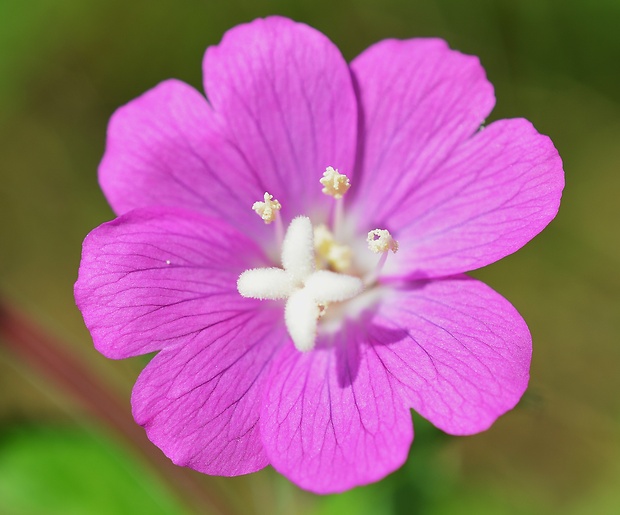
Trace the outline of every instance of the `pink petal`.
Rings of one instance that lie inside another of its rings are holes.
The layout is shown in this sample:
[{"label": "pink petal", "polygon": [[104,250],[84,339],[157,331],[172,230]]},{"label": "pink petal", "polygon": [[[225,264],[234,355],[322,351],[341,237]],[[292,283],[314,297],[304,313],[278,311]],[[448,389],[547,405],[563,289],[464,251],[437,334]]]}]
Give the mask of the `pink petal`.
[{"label": "pink petal", "polygon": [[281,310],[241,311],[187,340],[185,345],[179,348],[164,350],[153,359],[139,377],[134,389],[132,399],[133,413],[137,422],[145,427],[148,436],[175,464],[189,467],[207,474],[231,476],[257,471],[268,464],[260,438],[259,423],[262,393],[272,357],[284,341],[290,345],[289,339],[282,327]]},{"label": "pink petal", "polygon": [[261,434],[267,455],[274,468],[301,487],[319,493],[341,492],[350,488],[378,480],[402,465],[406,459],[413,436],[411,416],[398,393],[392,386],[390,376],[375,354],[367,352],[358,342],[364,339],[364,334],[355,334],[355,328],[342,332],[333,346],[323,338],[319,340],[317,348],[309,353],[301,353],[291,345],[284,346],[275,363],[266,387],[261,420]]},{"label": "pink petal", "polygon": [[132,211],[92,231],[84,242],[82,260],[74,295],[98,350],[108,357],[117,359],[146,353],[161,349],[179,347],[209,331],[214,326],[256,306],[257,301],[242,298],[237,291],[236,284],[239,274],[246,269],[261,265],[261,251],[247,237],[225,224],[192,212],[167,208],[153,208]]},{"label": "pink petal", "polygon": [[393,207],[393,212],[388,214],[389,226],[400,245],[399,254],[387,262],[386,274],[432,277],[442,276],[475,269],[494,262],[516,251],[545,228],[557,213],[564,183],[561,159],[549,138],[538,133],[527,120],[520,119],[496,121],[453,152],[451,156],[431,174],[409,190],[407,202]]},{"label": "pink petal", "polygon": [[379,306],[367,329],[372,347],[382,365],[390,371],[393,386],[411,407],[444,431],[454,434],[470,434],[485,430],[501,415],[514,407],[527,387],[531,357],[531,338],[525,322],[510,303],[483,283],[463,276],[443,280],[417,283],[390,293]]},{"label": "pink petal", "polygon": [[439,166],[454,150],[477,130],[494,106],[494,92],[477,58],[451,50],[444,41],[437,39],[413,39],[404,41],[386,40],[373,45],[354,60],[350,65],[357,84],[362,114],[360,140],[360,163],[361,174],[349,194],[354,194],[358,220],[363,231],[374,229],[373,222],[384,222],[397,205],[409,203],[410,192]]},{"label": "pink petal", "polygon": [[348,66],[338,50],[325,36],[310,27],[279,17],[269,17],[238,26],[228,31],[219,45],[208,48],[204,60],[205,90],[214,109],[226,123],[229,141],[240,151],[253,174],[260,176],[266,189],[283,203],[282,214],[289,219],[298,214],[312,215],[331,206],[329,199],[321,193],[320,179],[327,166],[338,168],[341,173],[352,174],[356,141],[357,106]]},{"label": "pink petal", "polygon": [[110,120],[105,154],[99,169],[99,177],[102,189],[116,213],[120,214],[139,207],[156,206],[175,206],[195,210],[230,221],[246,232],[260,236],[267,231],[251,208],[254,202],[261,199],[267,185],[247,167],[240,152],[222,135],[221,120],[216,116],[204,97],[188,85],[175,80],[165,81],[118,110]]},{"label": "pink petal", "polygon": [[450,50],[442,40],[421,40],[385,41],[373,46],[353,61],[351,66],[358,86],[362,112],[360,177],[354,185],[351,212],[361,233],[377,228],[387,228],[400,243],[399,253],[387,263],[385,274],[424,278],[452,275],[487,265],[517,250],[542,230],[556,214],[563,186],[562,163],[550,139],[538,134],[526,120],[507,120],[495,123],[473,135],[494,105],[493,91],[477,58]]}]

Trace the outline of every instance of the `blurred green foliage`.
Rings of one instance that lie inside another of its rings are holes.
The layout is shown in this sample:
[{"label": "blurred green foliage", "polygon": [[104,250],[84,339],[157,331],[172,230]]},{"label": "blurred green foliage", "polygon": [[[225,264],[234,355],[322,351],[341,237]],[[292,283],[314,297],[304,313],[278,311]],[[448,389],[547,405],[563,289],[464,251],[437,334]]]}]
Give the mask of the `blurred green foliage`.
[{"label": "blurred green foliage", "polygon": [[[453,48],[479,56],[496,88],[497,106],[492,118],[524,116],[553,139],[565,162],[567,185],[560,215],[543,234],[515,255],[475,274],[509,298],[528,320],[535,342],[531,386],[521,405],[484,434],[466,438],[449,438],[415,416],[416,438],[407,465],[382,482],[337,496],[319,497],[304,493],[270,470],[239,479],[200,479],[223,493],[236,513],[373,514],[540,514],[611,514],[620,512],[620,274],[620,241],[618,237],[620,174],[620,3],[616,0],[473,0],[344,0],[285,0],[173,1],[2,0],[0,6],[0,286],[2,294],[27,310],[58,336],[123,398],[129,415],[129,391],[142,363],[138,360],[111,363],[96,354],[71,297],[83,238],[89,230],[113,216],[97,186],[96,169],[104,147],[106,123],[113,110],[166,78],[177,77],[200,89],[202,53],[233,25],[275,12],[303,21],[328,34],[349,60],[378,39],[435,36],[445,38]],[[178,513],[180,505],[139,458],[117,446],[114,433],[93,432],[91,416],[0,344],[0,512],[13,515],[47,513]]]},{"label": "blurred green foliage", "polygon": [[89,432],[76,428],[53,428],[41,426],[21,429],[4,435],[0,441],[0,512],[6,515],[17,515],[29,513],[44,513],[48,515],[115,514],[146,513],[154,515],[169,515],[181,513],[179,506],[151,472],[137,465],[128,453],[120,451],[112,442],[101,438],[92,428]]}]

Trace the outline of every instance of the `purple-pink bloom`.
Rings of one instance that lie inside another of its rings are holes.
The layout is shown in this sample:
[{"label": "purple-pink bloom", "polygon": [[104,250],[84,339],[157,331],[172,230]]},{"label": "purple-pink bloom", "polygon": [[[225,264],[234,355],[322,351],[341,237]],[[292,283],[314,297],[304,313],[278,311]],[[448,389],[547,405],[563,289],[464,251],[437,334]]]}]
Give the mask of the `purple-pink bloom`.
[{"label": "purple-pink bloom", "polygon": [[[173,462],[209,474],[232,476],[256,471],[269,464],[299,486],[320,493],[338,492],[380,479],[404,464],[413,438],[410,407],[447,433],[465,435],[483,431],[519,401],[528,383],[532,341],[525,322],[509,302],[481,282],[462,275],[515,252],[543,229],[557,214],[563,185],[562,163],[553,143],[523,119],[500,120],[480,129],[494,104],[494,92],[477,58],[451,50],[439,39],[386,40],[373,45],[348,65],[334,45],[317,30],[277,16],[232,28],[219,45],[208,48],[203,62],[205,97],[183,82],[167,80],[117,111],[110,122],[106,150],[98,173],[101,185],[118,218],[97,228],[86,238],[75,296],[98,351],[113,360],[159,351],[137,379],[132,397],[133,415],[151,439]],[[280,202],[279,219],[291,248],[281,256],[283,231],[263,222],[252,207],[267,192]],[[330,166],[349,178],[351,189],[339,200],[323,193],[319,181]],[[368,232],[387,230],[399,246],[379,257],[365,247]],[[322,223],[336,243],[327,250],[345,250],[334,259],[317,245],[317,229]]]}]

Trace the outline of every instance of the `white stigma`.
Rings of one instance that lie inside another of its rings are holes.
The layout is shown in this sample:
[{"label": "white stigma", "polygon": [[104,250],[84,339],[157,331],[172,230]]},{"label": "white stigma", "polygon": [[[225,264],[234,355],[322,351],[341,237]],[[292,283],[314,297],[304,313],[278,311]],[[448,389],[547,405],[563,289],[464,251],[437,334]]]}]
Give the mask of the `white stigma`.
[{"label": "white stigma", "polygon": [[373,253],[384,253],[390,250],[394,253],[396,253],[398,249],[398,242],[394,240],[389,231],[384,229],[376,229],[369,232],[367,237],[368,247]]},{"label": "white stigma", "polygon": [[273,199],[273,196],[266,192],[264,194],[264,202],[258,201],[253,204],[252,208],[261,218],[266,224],[272,223],[276,218],[277,214],[281,208],[281,204],[279,203],[277,199]]},{"label": "white stigma", "polygon": [[316,271],[313,230],[310,219],[306,217],[297,217],[290,224],[283,241],[281,259],[283,268],[263,268],[247,270],[240,275],[236,286],[241,296],[258,299],[287,299],[284,316],[287,329],[296,348],[304,352],[314,349],[316,341],[318,322],[330,302],[341,302],[354,297],[363,291],[363,283],[359,278],[325,270]]},{"label": "white stigma", "polygon": [[314,249],[313,229],[309,218],[300,216],[292,220],[286,233],[282,246],[281,261],[284,269],[296,283],[301,283],[314,272],[316,267]]},{"label": "white stigma", "polygon": [[338,172],[338,170],[329,166],[323,174],[323,176],[320,180],[320,182],[323,186],[322,193],[338,199],[342,198],[351,186],[351,184],[347,176]]},{"label": "white stigma", "polygon": [[237,288],[239,293],[244,297],[253,298],[263,300],[268,299],[272,300],[288,298],[295,290],[293,281],[284,269],[275,268],[263,268],[247,270],[240,275],[237,282]]}]

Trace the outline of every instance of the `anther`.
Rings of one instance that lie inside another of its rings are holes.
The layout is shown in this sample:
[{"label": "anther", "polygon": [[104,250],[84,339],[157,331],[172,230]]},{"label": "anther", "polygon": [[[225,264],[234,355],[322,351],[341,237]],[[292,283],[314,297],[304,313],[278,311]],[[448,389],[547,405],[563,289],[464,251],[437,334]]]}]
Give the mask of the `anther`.
[{"label": "anther", "polygon": [[396,253],[398,249],[398,242],[394,240],[389,231],[384,229],[374,229],[368,233],[367,240],[369,249],[375,253],[384,253],[390,250],[394,253]]},{"label": "anther", "polygon": [[276,218],[278,212],[281,208],[281,204],[279,203],[277,199],[273,199],[273,196],[266,192],[264,194],[264,201],[258,201],[253,204],[252,208],[261,218],[266,224],[272,223]]},{"label": "anther", "polygon": [[352,262],[352,251],[348,246],[340,244],[336,242],[333,235],[323,223],[314,228],[314,246],[317,257],[324,261],[329,267],[338,272],[346,272],[350,269]]},{"label": "anther", "polygon": [[351,186],[351,184],[347,176],[339,173],[337,169],[329,166],[323,174],[323,176],[320,180],[320,182],[323,186],[322,193],[329,195],[337,199],[341,199]]}]

